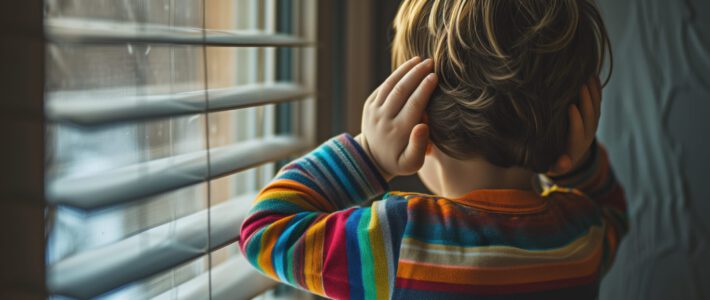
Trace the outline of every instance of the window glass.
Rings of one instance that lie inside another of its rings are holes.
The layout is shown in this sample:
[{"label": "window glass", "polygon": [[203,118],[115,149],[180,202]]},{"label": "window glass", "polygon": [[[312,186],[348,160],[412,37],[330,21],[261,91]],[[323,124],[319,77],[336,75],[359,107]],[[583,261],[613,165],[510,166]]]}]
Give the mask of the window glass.
[{"label": "window glass", "polygon": [[[222,290],[203,290],[212,279],[213,286],[224,283],[235,284],[240,280],[223,280],[216,275],[227,267],[241,266],[233,271],[244,274],[253,269],[245,265],[235,240],[211,247],[216,251],[209,253],[210,242],[220,223],[211,207],[238,202],[238,209],[246,211],[254,194],[275,175],[276,163],[267,163],[209,181],[209,168],[188,176],[196,176],[194,183],[139,198],[94,208],[85,208],[64,204],[51,205],[47,211],[48,223],[47,263],[49,270],[61,262],[95,250],[114,247],[127,239],[138,238],[138,250],[162,243],[171,243],[175,248],[194,254],[177,265],[148,275],[100,295],[104,299],[140,299],[154,297],[172,299],[194,295],[204,297],[209,293],[216,298]],[[271,84],[278,81],[294,81],[299,79],[290,75],[297,66],[294,58],[300,49],[284,50],[273,47],[221,47],[159,43],[73,43],[49,42],[46,49],[46,106],[112,103],[118,100],[139,108],[156,97],[177,97],[185,93],[203,93],[207,102],[215,89]],[[177,162],[186,155],[208,163],[208,150],[271,137],[286,133],[298,133],[301,112],[299,103],[282,103],[207,113],[198,113],[84,124],[50,120],[46,128],[47,146],[47,189],[50,193],[67,180],[90,183],[94,180],[117,180],[110,175],[126,168],[133,168],[134,173],[148,172],[150,163],[160,160]],[[278,7],[275,0],[214,0],[204,1],[182,0],[45,0],[47,24],[58,21],[89,28],[101,22],[115,24],[119,29],[134,25],[133,32],[143,32],[155,27],[221,30],[266,34],[278,32],[289,33],[286,27],[277,24],[277,16],[291,13],[291,6]],[[201,213],[207,216],[192,229],[205,234],[188,241],[179,240],[180,223]],[[299,294],[295,290],[280,287],[259,297],[263,299]],[[97,264],[112,264],[111,255]],[[138,268],[142,266],[127,265],[120,268]],[[63,295],[51,295],[59,300]]]}]

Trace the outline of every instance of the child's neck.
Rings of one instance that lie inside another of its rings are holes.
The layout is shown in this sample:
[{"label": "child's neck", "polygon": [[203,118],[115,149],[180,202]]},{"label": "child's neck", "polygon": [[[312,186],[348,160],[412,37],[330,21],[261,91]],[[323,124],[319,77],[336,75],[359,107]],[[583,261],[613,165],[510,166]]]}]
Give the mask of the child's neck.
[{"label": "child's neck", "polygon": [[452,198],[460,197],[474,190],[485,189],[509,189],[532,190],[532,180],[535,173],[530,170],[517,167],[505,168],[496,166],[484,159],[458,160],[444,155],[443,157],[438,157],[439,164],[438,176],[440,179],[440,192],[441,196]]}]

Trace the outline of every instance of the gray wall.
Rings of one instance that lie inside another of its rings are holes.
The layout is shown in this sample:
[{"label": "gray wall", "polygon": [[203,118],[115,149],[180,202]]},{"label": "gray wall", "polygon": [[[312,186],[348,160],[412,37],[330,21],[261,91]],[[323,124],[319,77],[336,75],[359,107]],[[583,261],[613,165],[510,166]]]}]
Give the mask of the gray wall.
[{"label": "gray wall", "polygon": [[710,61],[710,0],[599,0],[611,38],[615,62],[612,80],[603,92],[603,111],[599,138],[608,148],[617,175],[625,188],[631,215],[631,230],[622,243],[613,269],[604,280],[601,295],[601,299],[710,299],[710,185]]}]

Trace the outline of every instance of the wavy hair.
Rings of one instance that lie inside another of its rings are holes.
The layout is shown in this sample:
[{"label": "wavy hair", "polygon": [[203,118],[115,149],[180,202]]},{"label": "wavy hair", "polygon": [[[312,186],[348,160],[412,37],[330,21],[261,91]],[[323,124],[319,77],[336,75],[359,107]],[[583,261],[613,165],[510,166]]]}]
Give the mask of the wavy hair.
[{"label": "wavy hair", "polygon": [[427,106],[428,122],[431,140],[446,154],[459,159],[482,156],[491,163],[503,167],[519,166],[539,172],[546,172],[561,154],[567,143],[569,105],[578,102],[580,88],[594,76],[600,76],[607,52],[610,59],[608,79],[611,74],[611,55],[608,36],[600,13],[593,0],[403,0],[394,22],[394,36],[392,44],[393,69],[413,56],[433,58],[439,85]]}]

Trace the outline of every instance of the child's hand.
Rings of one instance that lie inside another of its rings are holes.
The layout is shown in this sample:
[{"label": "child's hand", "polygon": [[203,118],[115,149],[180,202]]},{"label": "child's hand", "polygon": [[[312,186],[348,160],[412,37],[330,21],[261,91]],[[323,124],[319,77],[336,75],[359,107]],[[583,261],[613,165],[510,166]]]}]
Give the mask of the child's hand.
[{"label": "child's hand", "polygon": [[594,77],[581,90],[580,108],[574,104],[569,107],[569,124],[568,147],[566,151],[558,160],[548,174],[552,176],[559,176],[576,169],[580,164],[584,162],[589,155],[590,147],[594,140],[599,121],[601,104],[601,86],[598,78]]},{"label": "child's hand", "polygon": [[433,68],[433,62],[430,58],[420,63],[420,59],[416,57],[404,63],[391,74],[368,98],[364,105],[362,123],[362,133],[355,138],[359,142],[376,165],[385,179],[390,180],[393,176],[413,174],[422,166],[428,141],[429,130],[427,125],[421,123],[423,114],[429,99],[437,84],[437,76],[431,72]]}]

